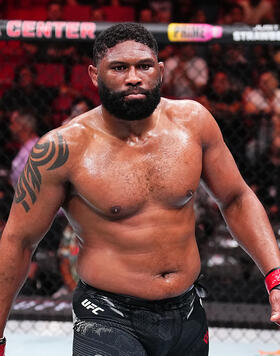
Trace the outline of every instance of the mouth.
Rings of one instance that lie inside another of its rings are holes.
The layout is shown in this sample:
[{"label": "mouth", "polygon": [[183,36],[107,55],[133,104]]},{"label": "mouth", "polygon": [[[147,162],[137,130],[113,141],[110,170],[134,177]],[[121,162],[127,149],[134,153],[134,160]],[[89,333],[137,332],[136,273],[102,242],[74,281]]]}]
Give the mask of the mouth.
[{"label": "mouth", "polygon": [[146,97],[146,91],[144,89],[140,88],[129,88],[124,94],[124,98],[129,100],[138,99],[142,99]]},{"label": "mouth", "polygon": [[126,95],[125,94],[125,98],[130,100],[137,99],[141,99],[145,98],[145,94],[139,93],[131,93]]}]

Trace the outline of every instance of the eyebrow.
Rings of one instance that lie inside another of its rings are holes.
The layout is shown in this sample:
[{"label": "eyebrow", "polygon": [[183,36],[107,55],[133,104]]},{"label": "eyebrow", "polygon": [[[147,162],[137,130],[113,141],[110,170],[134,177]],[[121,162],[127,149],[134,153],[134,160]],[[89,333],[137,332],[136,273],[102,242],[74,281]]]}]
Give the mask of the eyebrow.
[{"label": "eyebrow", "polygon": [[[140,60],[135,64],[142,64],[144,63],[155,64],[155,61],[151,58],[145,58]],[[121,61],[116,61],[118,60],[110,62],[109,61],[109,65],[127,65],[128,63],[129,62]]]}]

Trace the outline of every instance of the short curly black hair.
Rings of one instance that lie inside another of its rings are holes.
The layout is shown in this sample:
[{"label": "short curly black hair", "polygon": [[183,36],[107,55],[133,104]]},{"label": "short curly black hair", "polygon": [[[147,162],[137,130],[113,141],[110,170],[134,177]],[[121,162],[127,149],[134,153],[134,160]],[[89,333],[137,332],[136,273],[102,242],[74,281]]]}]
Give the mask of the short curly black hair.
[{"label": "short curly black hair", "polygon": [[119,23],[108,28],[98,35],[95,41],[93,48],[93,64],[96,66],[100,60],[104,57],[108,49],[113,47],[119,43],[131,40],[142,43],[150,48],[155,54],[158,58],[158,47],[157,42],[153,35],[142,25],[138,23]]}]

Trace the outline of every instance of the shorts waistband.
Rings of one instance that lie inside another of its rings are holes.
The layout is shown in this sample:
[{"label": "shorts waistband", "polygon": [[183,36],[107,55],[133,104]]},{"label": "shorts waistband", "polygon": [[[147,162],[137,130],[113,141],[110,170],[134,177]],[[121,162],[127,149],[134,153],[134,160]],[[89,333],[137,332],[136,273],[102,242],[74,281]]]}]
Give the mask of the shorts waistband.
[{"label": "shorts waistband", "polygon": [[177,308],[182,306],[187,305],[193,300],[196,294],[194,284],[189,288],[185,292],[178,296],[157,300],[149,300],[128,295],[119,294],[102,290],[94,287],[81,280],[80,280],[77,287],[81,287],[102,297],[107,297],[124,304],[134,305],[140,307],[152,308],[157,307],[170,309]]}]

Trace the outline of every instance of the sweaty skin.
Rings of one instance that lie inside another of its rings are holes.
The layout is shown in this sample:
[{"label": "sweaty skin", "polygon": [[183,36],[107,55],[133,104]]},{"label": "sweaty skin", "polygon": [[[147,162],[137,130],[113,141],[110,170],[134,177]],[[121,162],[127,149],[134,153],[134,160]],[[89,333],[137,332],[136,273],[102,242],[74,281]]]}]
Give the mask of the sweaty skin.
[{"label": "sweaty skin", "polygon": [[[215,199],[233,236],[254,260],[263,274],[280,264],[280,254],[272,229],[262,205],[242,178],[232,157],[224,142],[216,121],[206,109],[196,102],[187,100],[175,101],[162,98],[157,108],[149,117],[142,120],[129,122],[114,117],[102,106],[95,108],[45,135],[34,147],[24,171],[19,180],[11,212],[0,242],[1,257],[0,272],[0,304],[2,308],[0,322],[1,337],[11,305],[26,276],[34,250],[49,228],[60,206],[62,206],[77,235],[80,245],[77,267],[80,278],[92,286],[108,291],[154,300],[180,295],[192,285],[200,273],[200,259],[195,236],[194,198],[200,181]],[[151,90],[162,76],[163,68],[149,48],[133,41],[127,41],[112,47],[96,67],[89,66],[89,75],[96,86],[98,76],[112,90],[125,90],[134,86],[135,92],[125,100],[138,99],[137,86]],[[270,295],[272,310],[272,321],[280,323],[280,290],[273,290]]]},{"label": "sweaty skin", "polygon": [[64,204],[64,208],[81,242],[81,249],[78,260],[78,273],[85,282],[98,288],[149,299],[160,299],[180,294],[194,282],[200,271],[200,260],[194,232],[195,224],[193,205],[193,198],[200,180],[202,151],[197,130],[193,119],[177,120],[180,112],[172,102],[163,99],[155,113],[155,117],[161,113],[160,120],[155,128],[149,132],[149,137],[139,142],[124,141],[107,134],[99,128],[100,107],[74,123],[81,132],[79,136],[83,137],[84,147],[76,158],[79,163],[71,175],[71,184],[72,188]]}]

